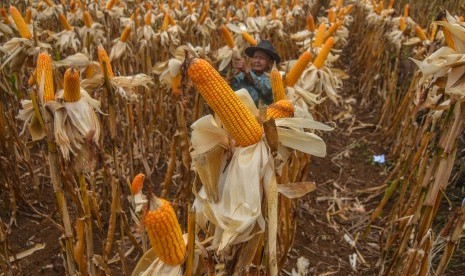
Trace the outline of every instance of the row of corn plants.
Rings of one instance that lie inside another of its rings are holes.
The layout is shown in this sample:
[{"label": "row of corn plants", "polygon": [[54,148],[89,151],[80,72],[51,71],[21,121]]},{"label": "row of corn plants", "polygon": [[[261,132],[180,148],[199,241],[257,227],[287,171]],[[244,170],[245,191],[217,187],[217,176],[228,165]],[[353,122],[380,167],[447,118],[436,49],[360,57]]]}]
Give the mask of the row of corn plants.
[{"label": "row of corn plants", "polygon": [[[447,187],[452,180],[451,176],[460,146],[459,142],[463,127],[463,66],[460,61],[463,60],[463,48],[465,29],[462,16],[453,16],[447,11],[437,9],[426,31],[421,28],[409,15],[410,9],[420,7],[417,12],[426,10],[413,2],[396,11],[391,0],[387,9],[383,1],[368,1],[357,4],[355,15],[359,18],[358,23],[364,20],[369,22],[369,40],[360,37],[353,37],[365,54],[355,56],[362,63],[374,57],[377,61],[353,72],[364,75],[369,86],[362,90],[372,104],[377,104],[381,106],[379,115],[381,132],[390,144],[390,156],[393,160],[393,167],[386,182],[387,188],[383,197],[371,216],[371,223],[380,217],[384,218],[385,226],[383,230],[380,244],[381,252],[381,273],[387,275],[426,275],[431,273],[442,275],[446,269],[461,236],[465,222],[464,203],[450,207],[454,209],[445,225],[438,225],[437,215],[441,204],[447,197]],[[414,64],[419,69],[416,73],[410,68]],[[359,30],[365,26],[354,24],[354,28]],[[448,4],[457,6],[456,2]],[[376,37],[375,44],[371,38]]]},{"label": "row of corn plants", "polygon": [[[332,1],[323,14],[316,14],[320,7],[318,1],[270,1],[266,2],[226,1],[127,1],[44,0],[40,1],[11,1],[0,8],[1,78],[0,146],[2,150],[1,181],[2,200],[7,201],[8,221],[0,225],[1,267],[5,274],[21,271],[19,262],[11,262],[8,235],[16,228],[18,208],[50,221],[62,235],[58,238],[66,274],[96,275],[117,270],[128,275],[134,266],[129,256],[137,256],[133,275],[228,273],[255,270],[276,276],[284,266],[296,233],[296,200],[315,189],[315,184],[307,180],[311,155],[325,156],[325,142],[313,132],[333,129],[313,119],[327,120],[330,116],[323,105],[340,103],[338,92],[345,74],[335,67],[340,51],[347,43],[353,5],[344,5],[344,0]],[[256,107],[246,91],[232,91],[226,80],[235,74],[230,60],[239,57],[247,46],[256,45],[261,38],[273,42],[284,62],[274,66],[270,74],[275,102],[269,106]],[[52,218],[34,203],[52,189],[60,221]]]}]

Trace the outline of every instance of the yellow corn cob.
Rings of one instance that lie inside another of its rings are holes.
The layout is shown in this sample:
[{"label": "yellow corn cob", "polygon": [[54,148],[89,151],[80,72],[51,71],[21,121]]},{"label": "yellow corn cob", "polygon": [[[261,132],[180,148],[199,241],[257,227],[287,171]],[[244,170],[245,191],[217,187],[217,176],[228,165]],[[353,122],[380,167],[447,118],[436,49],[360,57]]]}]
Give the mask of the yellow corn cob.
[{"label": "yellow corn cob", "polygon": [[169,17],[168,13],[165,13],[163,23],[161,29],[163,31],[167,31],[169,24]]},{"label": "yellow corn cob", "polygon": [[280,118],[286,118],[293,117],[294,115],[294,107],[290,100],[284,99],[279,101],[278,101],[268,106],[267,110],[266,115],[267,120],[271,118],[275,119]]},{"label": "yellow corn cob", "polygon": [[163,4],[159,2],[158,5],[158,7],[161,13],[166,13],[166,9],[165,11]]},{"label": "yellow corn cob", "polygon": [[173,17],[168,14],[169,20],[169,25],[171,26],[175,26],[176,25],[176,21],[173,19]]},{"label": "yellow corn cob", "polygon": [[133,194],[137,194],[142,191],[143,186],[144,182],[145,176],[143,173],[139,173],[139,174],[135,176],[132,182],[131,186],[131,190]]},{"label": "yellow corn cob", "polygon": [[6,9],[5,8],[1,8],[0,11],[1,14],[5,23],[6,24],[10,24],[10,21],[6,12]]},{"label": "yellow corn cob", "polygon": [[311,13],[307,19],[307,27],[308,31],[312,32],[315,31],[315,25],[313,15],[312,17]]},{"label": "yellow corn cob", "polygon": [[388,10],[391,10],[392,9],[394,4],[394,0],[390,0],[388,8]]},{"label": "yellow corn cob", "polygon": [[145,24],[146,26],[150,26],[151,24],[152,13],[150,9],[146,14],[145,19]]},{"label": "yellow corn cob", "polygon": [[216,113],[222,121],[225,127],[236,142],[237,145],[244,147],[254,144],[260,141],[263,133],[263,129],[254,116],[240,100],[228,84],[221,76],[206,60],[200,59],[194,59],[191,63],[188,69],[188,77],[192,80],[207,103]]},{"label": "yellow corn cob", "polygon": [[423,30],[419,25],[416,25],[415,30],[416,35],[423,41],[425,41],[427,39],[426,35]]},{"label": "yellow corn cob", "polygon": [[10,12],[14,22],[21,37],[24,38],[31,39],[32,37],[32,35],[24,19],[21,14],[14,6],[10,6]]},{"label": "yellow corn cob", "polygon": [[447,46],[455,50],[455,44],[451,34],[447,27],[442,27],[442,30],[444,34],[444,36]]},{"label": "yellow corn cob", "polygon": [[254,15],[255,9],[255,5],[254,7],[255,3],[253,2],[249,2],[248,5],[248,17],[253,17]]},{"label": "yellow corn cob", "polygon": [[401,18],[400,19],[400,23],[399,28],[402,32],[405,31],[406,27],[405,18],[403,17]]},{"label": "yellow corn cob", "polygon": [[266,12],[264,6],[261,4],[260,3],[259,9],[259,13],[261,17],[262,17],[266,16]]},{"label": "yellow corn cob", "polygon": [[123,42],[127,42],[128,39],[131,32],[131,26],[129,25],[127,26],[126,26],[122,33],[120,37],[120,40]]},{"label": "yellow corn cob", "polygon": [[297,82],[303,72],[307,66],[310,62],[312,57],[310,52],[308,51],[304,51],[300,56],[299,58],[294,64],[290,70],[286,75],[286,85],[289,87],[293,87]]},{"label": "yellow corn cob", "polygon": [[321,47],[323,45],[326,31],[326,27],[324,23],[322,22],[319,26],[318,30],[316,34],[314,43],[315,47]]},{"label": "yellow corn cob", "polygon": [[92,18],[89,12],[88,11],[84,11],[83,13],[83,17],[85,25],[87,28],[91,28],[92,24]]},{"label": "yellow corn cob", "polygon": [[229,9],[228,8],[225,19],[226,22],[230,22],[232,16],[231,15],[231,10]]},{"label": "yellow corn cob", "polygon": [[336,14],[334,13],[333,9],[330,8],[328,11],[328,21],[330,22],[334,22],[335,18],[336,18]]},{"label": "yellow corn cob", "polygon": [[277,70],[276,63],[274,63],[273,67],[270,73],[270,81],[272,89],[274,102],[276,102],[282,100],[286,98],[286,95],[283,83],[282,77],[279,71]]},{"label": "yellow corn cob", "polygon": [[335,7],[339,9],[340,8],[341,8],[344,1],[345,0],[338,0],[336,3]]},{"label": "yellow corn cob", "polygon": [[106,3],[106,8],[107,10],[111,10],[114,5],[115,5],[116,1],[117,0],[108,0],[107,5]]},{"label": "yellow corn cob", "polygon": [[173,5],[171,0],[168,0],[167,3],[170,11],[171,10],[173,9]]},{"label": "yellow corn cob", "polygon": [[150,209],[145,216],[144,221],[152,247],[158,257],[165,263],[173,266],[182,264],[184,262],[186,250],[185,244],[182,235],[182,231],[175,213],[169,202],[163,199],[152,196],[150,203]]},{"label": "yellow corn cob", "polygon": [[271,9],[272,20],[277,20],[277,15],[276,8],[273,4],[273,7]]},{"label": "yellow corn cob", "polygon": [[188,10],[188,14],[191,15],[193,14],[193,9],[192,4],[188,2],[187,5]]},{"label": "yellow corn cob", "polygon": [[286,0],[281,0],[281,9],[284,10],[285,10],[286,6],[287,5]]},{"label": "yellow corn cob", "polygon": [[334,39],[335,38],[331,37],[327,39],[327,40],[320,51],[314,62],[314,66],[319,69],[322,68],[334,44]]},{"label": "yellow corn cob", "polygon": [[324,42],[325,41],[330,37],[333,36],[333,35],[339,28],[342,24],[338,21],[332,25],[325,34]]},{"label": "yellow corn cob", "polygon": [[232,34],[229,30],[225,25],[222,25],[220,29],[223,36],[223,38],[225,42],[228,46],[230,49],[234,48],[234,39]]},{"label": "yellow corn cob", "polygon": [[25,18],[25,23],[29,25],[30,23],[31,25],[32,19],[32,12],[31,8],[27,8]]},{"label": "yellow corn cob", "polygon": [[92,78],[95,74],[94,67],[91,63],[89,66],[87,66],[84,72],[85,78],[88,79]]},{"label": "yellow corn cob", "polygon": [[37,81],[40,87],[42,84],[42,78],[43,80],[43,90],[44,88],[43,98],[44,102],[48,102],[54,100],[54,87],[53,82],[52,61],[51,56],[44,52],[39,54],[37,62]]},{"label": "yellow corn cob", "polygon": [[173,8],[175,11],[179,10],[179,4],[177,0],[175,0],[174,3]]},{"label": "yellow corn cob", "polygon": [[343,13],[348,14],[352,11],[352,10],[354,6],[355,5],[351,4],[345,8],[345,12]]},{"label": "yellow corn cob", "polygon": [[204,23],[207,16],[207,13],[205,12],[204,11],[199,19],[199,24],[202,25]]},{"label": "yellow corn cob", "polygon": [[64,79],[63,83],[64,87],[64,91],[63,98],[65,102],[76,102],[81,98],[80,89],[80,80],[79,71],[73,68],[68,68],[65,73],[64,75]]},{"label": "yellow corn cob", "polygon": [[384,3],[382,0],[379,5],[377,5],[375,12],[379,15],[384,8]]},{"label": "yellow corn cob", "polygon": [[52,7],[54,4],[50,1],[52,0],[43,0],[43,2],[44,2],[50,7]]},{"label": "yellow corn cob", "polygon": [[242,1],[241,0],[237,0],[236,3],[236,9],[241,9],[243,5]]},{"label": "yellow corn cob", "polygon": [[64,28],[68,31],[71,31],[72,29],[71,25],[68,22],[65,16],[61,13],[58,16],[59,20]]},{"label": "yellow corn cob", "polygon": [[257,45],[257,41],[247,32],[245,30],[242,34],[242,36],[250,45],[255,46]]},{"label": "yellow corn cob", "polygon": [[181,72],[179,71],[173,79],[171,84],[172,92],[176,95],[180,95],[182,91],[181,86]]},{"label": "yellow corn cob", "polygon": [[432,25],[432,29],[430,35],[430,41],[434,41],[437,31],[438,26],[437,24],[433,22]]},{"label": "yellow corn cob", "polygon": [[36,82],[37,74],[37,68],[34,68],[33,74],[32,74],[28,80],[28,85],[29,87],[33,86]]},{"label": "yellow corn cob", "polygon": [[406,4],[404,8],[404,10],[403,17],[407,17],[409,16],[410,6],[409,4]]},{"label": "yellow corn cob", "polygon": [[112,70],[111,63],[108,57],[107,53],[102,45],[99,45],[98,48],[98,55],[99,61],[101,65],[102,74],[104,74],[103,70],[104,70],[103,64],[105,63],[106,65],[108,77],[110,79],[114,77],[114,74]]}]

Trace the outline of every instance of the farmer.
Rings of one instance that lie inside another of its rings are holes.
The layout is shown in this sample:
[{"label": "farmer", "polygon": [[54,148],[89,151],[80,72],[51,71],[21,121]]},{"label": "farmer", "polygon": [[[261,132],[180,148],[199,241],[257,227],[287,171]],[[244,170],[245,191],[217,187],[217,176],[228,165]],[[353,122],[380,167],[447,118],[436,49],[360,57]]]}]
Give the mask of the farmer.
[{"label": "farmer", "polygon": [[274,62],[279,63],[281,59],[270,42],[266,40],[263,40],[255,46],[249,47],[245,49],[245,54],[251,59],[251,67],[249,68],[245,59],[243,58],[237,58],[233,60],[233,67],[240,73],[231,79],[231,87],[235,90],[243,88],[247,89],[255,104],[258,107],[260,99],[264,105],[270,105],[273,101],[273,97],[269,75],[269,72]]}]

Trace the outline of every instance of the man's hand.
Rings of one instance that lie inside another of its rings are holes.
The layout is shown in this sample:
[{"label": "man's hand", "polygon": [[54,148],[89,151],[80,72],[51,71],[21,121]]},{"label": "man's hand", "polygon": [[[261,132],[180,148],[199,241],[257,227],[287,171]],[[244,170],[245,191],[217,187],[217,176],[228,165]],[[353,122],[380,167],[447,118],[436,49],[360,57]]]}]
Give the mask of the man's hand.
[{"label": "man's hand", "polygon": [[249,67],[248,67],[244,58],[233,58],[233,66],[236,70],[246,73],[244,74],[248,74],[249,72]]}]

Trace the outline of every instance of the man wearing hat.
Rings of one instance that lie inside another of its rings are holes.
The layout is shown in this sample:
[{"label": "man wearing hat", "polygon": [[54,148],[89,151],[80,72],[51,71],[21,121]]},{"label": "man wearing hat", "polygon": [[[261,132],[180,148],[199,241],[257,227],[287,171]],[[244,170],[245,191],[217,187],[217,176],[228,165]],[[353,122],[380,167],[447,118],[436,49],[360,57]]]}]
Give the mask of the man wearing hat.
[{"label": "man wearing hat", "polygon": [[274,61],[279,64],[280,58],[276,51],[270,42],[266,40],[262,40],[257,46],[249,47],[245,49],[245,54],[250,57],[251,68],[249,68],[244,58],[236,59],[233,60],[233,65],[235,69],[241,72],[231,80],[231,87],[235,90],[243,88],[247,89],[257,107],[261,99],[263,104],[268,105],[273,102],[273,95],[268,71],[269,71]]}]

